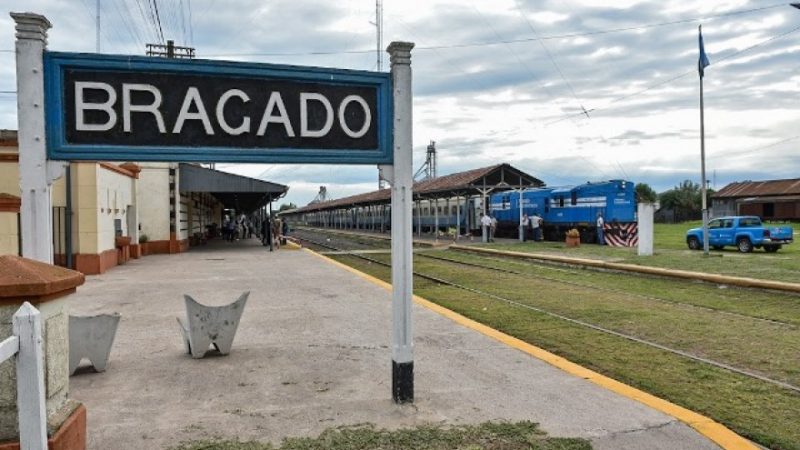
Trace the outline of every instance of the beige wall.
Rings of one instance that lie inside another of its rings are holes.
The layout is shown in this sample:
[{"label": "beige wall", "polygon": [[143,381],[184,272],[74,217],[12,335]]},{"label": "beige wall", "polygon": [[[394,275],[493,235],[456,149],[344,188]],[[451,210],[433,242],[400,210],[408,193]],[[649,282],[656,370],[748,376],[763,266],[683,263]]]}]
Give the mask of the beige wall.
[{"label": "beige wall", "polygon": [[138,208],[139,222],[141,229],[140,233],[147,236],[150,241],[163,240],[170,240],[170,221],[169,212],[170,208],[169,197],[169,163],[140,163],[141,170],[137,186]]},{"label": "beige wall", "polygon": [[0,192],[10,194],[19,197],[21,193],[19,185],[19,168],[17,162],[0,161]]},{"label": "beige wall", "polygon": [[19,250],[18,246],[17,213],[11,212],[0,212],[0,255],[17,255]]},{"label": "beige wall", "polygon": [[98,166],[97,173],[97,186],[98,204],[100,208],[98,219],[98,248],[102,251],[115,248],[115,242],[116,230],[115,221],[119,220],[119,226],[122,231],[122,236],[128,236],[127,214],[129,206],[134,205],[135,185],[135,179],[119,173]]}]

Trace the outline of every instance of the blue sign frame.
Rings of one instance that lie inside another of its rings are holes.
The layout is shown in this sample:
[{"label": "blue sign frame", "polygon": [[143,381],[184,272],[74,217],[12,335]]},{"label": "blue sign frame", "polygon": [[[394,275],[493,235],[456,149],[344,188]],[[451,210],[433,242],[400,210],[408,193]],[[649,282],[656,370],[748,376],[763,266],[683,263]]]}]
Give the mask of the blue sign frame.
[{"label": "blue sign frame", "polygon": [[[44,65],[46,134],[48,158],[54,160],[197,162],[357,164],[393,164],[393,119],[392,82],[390,73],[313,67],[209,60],[185,60],[134,56],[79,53],[44,52]],[[378,147],[374,149],[272,148],[146,146],[69,144],[65,137],[64,70],[68,68],[151,73],[174,73],[220,77],[243,77],[318,83],[343,86],[377,87],[377,107]]]}]

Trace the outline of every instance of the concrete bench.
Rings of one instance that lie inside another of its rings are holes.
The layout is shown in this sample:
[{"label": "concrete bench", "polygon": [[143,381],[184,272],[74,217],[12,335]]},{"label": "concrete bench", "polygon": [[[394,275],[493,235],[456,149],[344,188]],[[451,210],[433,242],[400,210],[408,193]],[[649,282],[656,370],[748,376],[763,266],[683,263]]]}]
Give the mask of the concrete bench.
[{"label": "concrete bench", "polygon": [[116,313],[91,316],[69,316],[69,365],[70,375],[74,374],[83,358],[88,358],[95,371],[100,372],[105,371],[120,319],[120,315]]},{"label": "concrete bench", "polygon": [[229,354],[239,323],[240,319],[250,292],[246,291],[236,301],[228,305],[216,307],[202,305],[188,295],[184,295],[187,315],[185,319],[179,317],[177,319],[180,326],[187,352],[194,358],[203,358],[211,344],[223,355]]}]

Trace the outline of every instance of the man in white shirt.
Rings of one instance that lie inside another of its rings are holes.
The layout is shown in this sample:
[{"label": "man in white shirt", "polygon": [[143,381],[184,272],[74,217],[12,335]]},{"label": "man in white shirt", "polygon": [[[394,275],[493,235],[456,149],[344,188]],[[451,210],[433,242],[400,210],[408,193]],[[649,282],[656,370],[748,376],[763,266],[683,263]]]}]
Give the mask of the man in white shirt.
[{"label": "man in white shirt", "polygon": [[482,212],[480,221],[482,229],[483,242],[487,242],[491,240],[489,233],[490,228],[492,224],[492,219],[488,215]]},{"label": "man in white shirt", "polygon": [[537,214],[539,213],[535,213],[531,218],[531,226],[533,230],[533,237],[534,241],[538,242],[542,240],[541,233],[541,226],[542,218]]},{"label": "man in white shirt", "polygon": [[596,224],[597,234],[597,240],[599,245],[605,245],[604,234],[604,219],[602,213],[598,213],[597,218]]}]

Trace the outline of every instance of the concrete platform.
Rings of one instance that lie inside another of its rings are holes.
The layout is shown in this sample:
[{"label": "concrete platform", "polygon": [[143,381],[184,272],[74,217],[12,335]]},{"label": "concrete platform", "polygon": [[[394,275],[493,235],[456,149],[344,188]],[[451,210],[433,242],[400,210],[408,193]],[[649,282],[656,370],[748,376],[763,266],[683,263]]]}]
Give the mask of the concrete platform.
[{"label": "concrete platform", "polygon": [[[596,449],[714,449],[718,447],[687,426],[666,415],[559,370],[418,306],[414,307],[416,355],[416,402],[410,406],[396,406],[390,399],[390,293],[369,282],[304,251],[267,251],[254,240],[231,243],[213,243],[183,254],[148,256],[98,276],[89,277],[70,303],[72,314],[121,313],[122,319],[106,373],[82,373],[71,379],[71,396],[85,403],[88,409],[89,445],[90,450],[159,449],[190,439],[221,437],[277,441],[286,436],[316,435],[328,427],[369,422],[391,428],[427,423],[461,424],[493,420],[533,420],[552,435],[590,438]],[[184,313],[182,295],[186,293],[207,304],[229,303],[245,290],[252,291],[230,355],[194,360],[185,353],[175,317]]]}]

